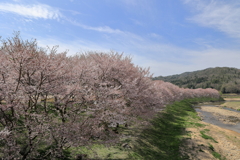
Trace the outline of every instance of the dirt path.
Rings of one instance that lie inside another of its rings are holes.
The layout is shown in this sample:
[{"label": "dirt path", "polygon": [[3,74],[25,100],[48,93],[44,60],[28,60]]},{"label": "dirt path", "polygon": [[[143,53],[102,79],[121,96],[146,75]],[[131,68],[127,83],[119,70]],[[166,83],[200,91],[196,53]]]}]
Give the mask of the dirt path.
[{"label": "dirt path", "polygon": [[[193,128],[187,128],[186,131],[190,134],[190,138],[187,138],[184,143],[183,147],[181,148],[182,152],[188,155],[190,160],[214,160],[219,159],[236,160],[240,160],[240,134],[236,132],[230,130],[224,129],[214,125],[203,122],[199,122],[205,125],[205,127]],[[213,140],[211,139],[207,139],[203,138],[201,132],[208,136],[213,138]],[[219,155],[217,154],[221,155],[221,158],[216,158]],[[216,157],[213,156],[215,153]]]}]

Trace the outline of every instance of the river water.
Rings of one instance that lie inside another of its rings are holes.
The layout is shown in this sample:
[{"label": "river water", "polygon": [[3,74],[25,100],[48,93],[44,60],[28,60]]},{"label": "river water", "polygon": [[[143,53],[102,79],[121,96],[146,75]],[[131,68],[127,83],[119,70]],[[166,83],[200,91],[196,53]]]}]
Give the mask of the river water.
[{"label": "river water", "polygon": [[[201,109],[202,106],[207,107],[219,107],[216,105],[220,105],[221,103],[217,102],[219,103],[214,103],[202,104],[194,106],[195,110],[202,115],[202,121],[218,126],[222,128],[228,129],[236,132],[240,133],[240,124],[239,122],[235,124],[226,124],[217,119],[211,112],[207,112],[202,110]],[[237,111],[232,109],[226,108],[222,108],[224,109],[239,113],[240,115],[240,111]]]}]

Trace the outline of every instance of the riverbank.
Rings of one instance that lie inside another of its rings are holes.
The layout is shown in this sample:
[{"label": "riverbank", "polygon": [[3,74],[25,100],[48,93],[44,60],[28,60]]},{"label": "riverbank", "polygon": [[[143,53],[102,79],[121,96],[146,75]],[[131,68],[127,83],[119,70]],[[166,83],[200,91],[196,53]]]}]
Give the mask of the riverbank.
[{"label": "riverbank", "polygon": [[236,132],[229,130],[207,123],[203,122],[198,122],[203,125],[205,126],[203,127],[194,128],[190,127],[186,128],[186,132],[188,132],[190,136],[190,138],[185,140],[182,147],[182,148],[186,149],[182,152],[189,155],[189,159],[194,160],[212,160],[216,159],[225,160],[223,159],[230,160],[239,160],[240,158],[240,134]]},{"label": "riverbank", "polygon": [[[178,102],[173,103],[172,105],[168,105],[166,109],[160,113],[158,117],[154,118],[152,121],[152,126],[144,129],[137,140],[137,143],[135,144],[133,149],[135,157],[131,157],[130,159],[164,159],[175,160],[198,159],[203,159],[207,157],[212,160],[217,159],[214,157],[222,157],[218,152],[210,147],[209,146],[213,142],[201,143],[198,145],[196,142],[202,142],[198,139],[194,139],[198,137],[196,136],[201,134],[202,130],[204,130],[205,125],[201,120],[197,113],[193,108],[192,105],[202,102],[211,101],[215,101],[212,99],[202,98],[191,99],[185,100]],[[205,149],[201,150],[200,145]],[[206,136],[207,133],[202,133]],[[206,139],[202,138],[203,142]],[[192,132],[194,130],[197,132]]]},{"label": "riverbank", "polygon": [[158,114],[143,127],[138,128],[136,127],[130,128],[123,130],[124,134],[119,143],[108,147],[101,145],[97,145],[78,148],[69,148],[77,154],[84,154],[88,155],[88,158],[103,159],[164,159],[175,160],[198,159],[210,159],[212,160],[225,157],[220,152],[214,141],[210,138],[208,129],[208,125],[202,121],[192,106],[197,103],[209,101],[214,101],[214,99],[208,98],[195,98],[173,103],[174,104],[169,105],[162,111]]},{"label": "riverbank", "polygon": [[202,106],[201,105],[201,110],[203,111],[212,113],[213,116],[217,119],[226,124],[230,124],[234,125],[240,122],[240,111],[239,113],[237,112],[227,110],[223,108],[216,107]]},{"label": "riverbank", "polygon": [[213,101],[213,99],[205,98],[201,98],[197,99],[191,99],[185,100],[168,105],[165,109],[155,116],[151,121],[147,122],[144,128],[131,127],[123,129],[124,133],[120,142],[111,146],[97,145],[71,149],[76,154],[86,154],[89,159],[137,159],[141,160],[146,159],[183,160],[240,160],[240,134],[236,132],[213,125],[202,121],[192,106],[200,102]]},{"label": "riverbank", "polygon": [[224,98],[225,102],[219,106],[229,108],[240,111],[240,94],[223,94],[222,97]]},{"label": "riverbank", "polygon": [[[212,150],[215,155],[214,159],[240,160],[240,133],[228,129],[222,128],[212,124],[201,121],[198,123],[205,125],[204,127],[200,128],[186,128],[186,131],[190,132],[191,138],[192,139],[186,140],[184,147],[187,147],[188,153],[190,155],[190,159],[212,159],[209,154],[207,149],[205,152],[207,144]],[[217,120],[227,125],[228,128],[234,127],[239,124],[240,120],[240,113],[236,110],[239,105],[240,104],[237,100],[240,98],[235,96],[236,97],[228,97],[227,101],[220,105],[206,104],[201,105],[196,108],[199,112],[198,112],[200,116],[203,120],[208,122],[209,120],[213,122]],[[231,128],[234,130],[239,131],[239,129]],[[205,116],[200,115],[205,112]],[[230,110],[234,108],[235,110]],[[226,100],[226,97],[223,99]]]},{"label": "riverbank", "polygon": [[[198,103],[193,100],[187,100],[185,101],[177,102],[167,107],[165,115],[161,117],[165,120],[157,120],[156,121],[153,126],[154,126],[148,134],[145,132],[143,136],[139,139],[141,148],[137,150],[138,156],[141,156],[135,159],[156,159],[160,157],[162,159],[177,159],[204,160],[240,160],[240,134],[236,132],[226,129],[201,121],[201,119],[194,110],[191,109],[191,105]],[[221,113],[225,111],[222,108]],[[162,127],[159,128],[157,124]]]},{"label": "riverbank", "polygon": [[225,101],[224,103],[219,106],[222,107],[229,108],[240,111],[240,99],[238,98],[236,99],[232,100],[234,99],[229,100],[231,99]]}]

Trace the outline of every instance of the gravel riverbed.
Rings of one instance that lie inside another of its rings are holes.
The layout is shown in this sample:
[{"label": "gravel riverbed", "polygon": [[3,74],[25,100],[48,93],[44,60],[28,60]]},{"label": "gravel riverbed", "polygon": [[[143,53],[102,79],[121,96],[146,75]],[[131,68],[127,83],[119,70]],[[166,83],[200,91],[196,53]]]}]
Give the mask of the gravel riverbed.
[{"label": "gravel riverbed", "polygon": [[234,124],[232,125],[239,123],[240,121],[240,113],[238,112],[230,111],[222,108],[214,107],[205,106],[201,106],[201,109],[202,111],[211,112],[217,119],[226,124]]}]

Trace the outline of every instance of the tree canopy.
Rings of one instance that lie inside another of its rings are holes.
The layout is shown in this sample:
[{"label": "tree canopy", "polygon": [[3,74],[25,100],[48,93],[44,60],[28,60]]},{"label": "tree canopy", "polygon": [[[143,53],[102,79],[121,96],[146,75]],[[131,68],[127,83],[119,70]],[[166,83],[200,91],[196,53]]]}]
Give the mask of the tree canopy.
[{"label": "tree canopy", "polygon": [[182,73],[182,74],[163,77],[164,76],[154,77],[153,80],[161,80],[172,83],[179,86],[179,87],[196,89],[194,88],[212,88],[222,92],[223,93],[240,93],[240,69],[235,68],[223,67],[218,67],[214,68],[208,68],[204,70]]},{"label": "tree canopy", "polygon": [[183,89],[168,82],[158,81],[152,81],[149,70],[136,66],[131,62],[131,58],[114,52],[105,53],[89,52],[80,55],[66,56],[66,52],[58,53],[56,47],[50,48],[41,48],[37,46],[36,40],[22,40],[18,34],[15,37],[3,40],[0,50],[0,157],[7,159],[65,159],[70,156],[67,151],[70,146],[80,146],[95,142],[106,143],[116,141],[119,134],[114,128],[120,124],[130,126],[134,121],[136,124],[139,117],[143,118],[153,117],[153,115],[169,103],[186,98],[201,97],[219,97],[218,91],[211,89]]}]

